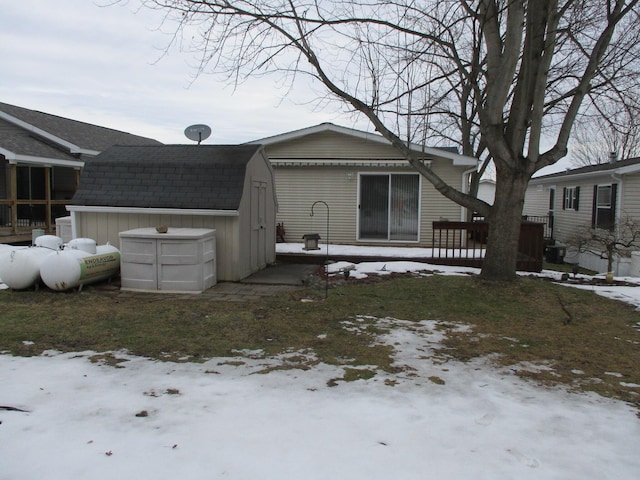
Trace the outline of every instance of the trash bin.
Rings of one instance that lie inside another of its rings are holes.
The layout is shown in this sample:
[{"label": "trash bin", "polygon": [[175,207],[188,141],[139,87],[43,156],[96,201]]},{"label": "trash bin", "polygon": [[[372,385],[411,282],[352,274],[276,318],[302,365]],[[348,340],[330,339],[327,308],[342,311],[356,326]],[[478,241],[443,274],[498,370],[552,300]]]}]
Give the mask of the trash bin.
[{"label": "trash bin", "polygon": [[545,260],[549,263],[560,264],[564,264],[564,258],[566,254],[566,245],[558,244],[553,245],[548,245],[546,251]]}]

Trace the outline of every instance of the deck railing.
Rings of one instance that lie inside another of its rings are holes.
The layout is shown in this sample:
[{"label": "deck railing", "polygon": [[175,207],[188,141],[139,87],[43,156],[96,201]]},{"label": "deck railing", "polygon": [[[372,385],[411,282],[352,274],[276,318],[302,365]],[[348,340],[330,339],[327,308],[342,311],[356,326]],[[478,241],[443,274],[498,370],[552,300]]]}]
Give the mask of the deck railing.
[{"label": "deck railing", "polygon": [[[440,221],[432,223],[433,262],[442,264],[481,267],[486,253],[486,244],[488,237],[488,222],[456,222]],[[542,270],[544,243],[544,223],[526,221],[521,223],[521,229],[518,252],[517,269],[523,271],[533,271],[538,272]]]},{"label": "deck railing", "polygon": [[49,232],[55,230],[55,219],[64,216],[68,215],[65,207],[69,204],[69,200],[18,200],[16,203],[9,200],[0,200],[0,229],[6,233],[17,234],[28,232],[34,228],[42,228]]}]

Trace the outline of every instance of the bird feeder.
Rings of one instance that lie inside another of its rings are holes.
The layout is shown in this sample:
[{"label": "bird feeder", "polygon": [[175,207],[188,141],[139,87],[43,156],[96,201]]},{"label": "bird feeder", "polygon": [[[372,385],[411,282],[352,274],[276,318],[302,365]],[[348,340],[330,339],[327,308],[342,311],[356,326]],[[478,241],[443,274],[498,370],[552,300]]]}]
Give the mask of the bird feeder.
[{"label": "bird feeder", "polygon": [[314,234],[306,234],[302,237],[305,243],[305,247],[302,249],[307,250],[318,250],[320,249],[319,244],[320,235],[316,233],[312,233]]}]

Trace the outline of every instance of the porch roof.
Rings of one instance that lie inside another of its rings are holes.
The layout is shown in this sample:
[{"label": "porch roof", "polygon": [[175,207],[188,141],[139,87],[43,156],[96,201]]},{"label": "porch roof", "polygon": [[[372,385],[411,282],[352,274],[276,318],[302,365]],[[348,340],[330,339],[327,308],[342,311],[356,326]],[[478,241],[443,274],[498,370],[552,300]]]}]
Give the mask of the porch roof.
[{"label": "porch roof", "polygon": [[50,114],[8,104],[0,103],[0,154],[10,161],[37,164],[73,164],[83,165],[81,157],[85,155],[91,157],[96,155],[101,151],[115,144],[138,145],[157,145],[161,144],[155,140]]}]

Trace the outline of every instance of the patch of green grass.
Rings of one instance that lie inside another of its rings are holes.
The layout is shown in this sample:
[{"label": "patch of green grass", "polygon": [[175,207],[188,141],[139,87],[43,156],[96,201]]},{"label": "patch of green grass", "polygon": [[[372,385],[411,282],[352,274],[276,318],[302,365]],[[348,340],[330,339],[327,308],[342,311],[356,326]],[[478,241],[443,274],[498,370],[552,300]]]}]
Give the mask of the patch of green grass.
[{"label": "patch of green grass", "polygon": [[[598,296],[591,292],[558,285],[536,278],[522,278],[513,283],[483,282],[478,277],[434,276],[428,277],[401,276],[388,279],[381,277],[364,282],[354,281],[331,289],[326,300],[322,291],[300,290],[290,294],[245,303],[213,301],[204,295],[178,299],[171,295],[121,293],[88,288],[81,292],[64,293],[47,291],[0,291],[0,350],[17,355],[36,355],[50,349],[66,352],[95,351],[100,362],[117,365],[117,355],[108,353],[122,350],[160,360],[200,361],[216,357],[244,357],[253,352],[259,356],[287,355],[280,368],[308,368],[318,362],[345,366],[345,382],[374,373],[376,369],[396,374],[399,368],[393,364],[393,347],[376,343],[376,337],[384,331],[375,318],[391,317],[410,321],[439,320],[447,336],[435,360],[441,362],[451,357],[464,361],[487,355],[499,366],[513,366],[526,362],[547,367],[540,370],[513,367],[519,375],[547,384],[564,384],[576,389],[589,390],[638,404],[640,395],[640,362],[640,314],[628,305]],[[455,330],[457,323],[470,325],[467,331]]]},{"label": "patch of green grass", "polygon": [[[573,273],[574,267],[576,265],[569,263],[564,263],[559,264],[543,261],[543,269],[556,271],[568,273]],[[581,267],[578,267],[577,273],[588,275],[595,275],[599,272]]]}]

